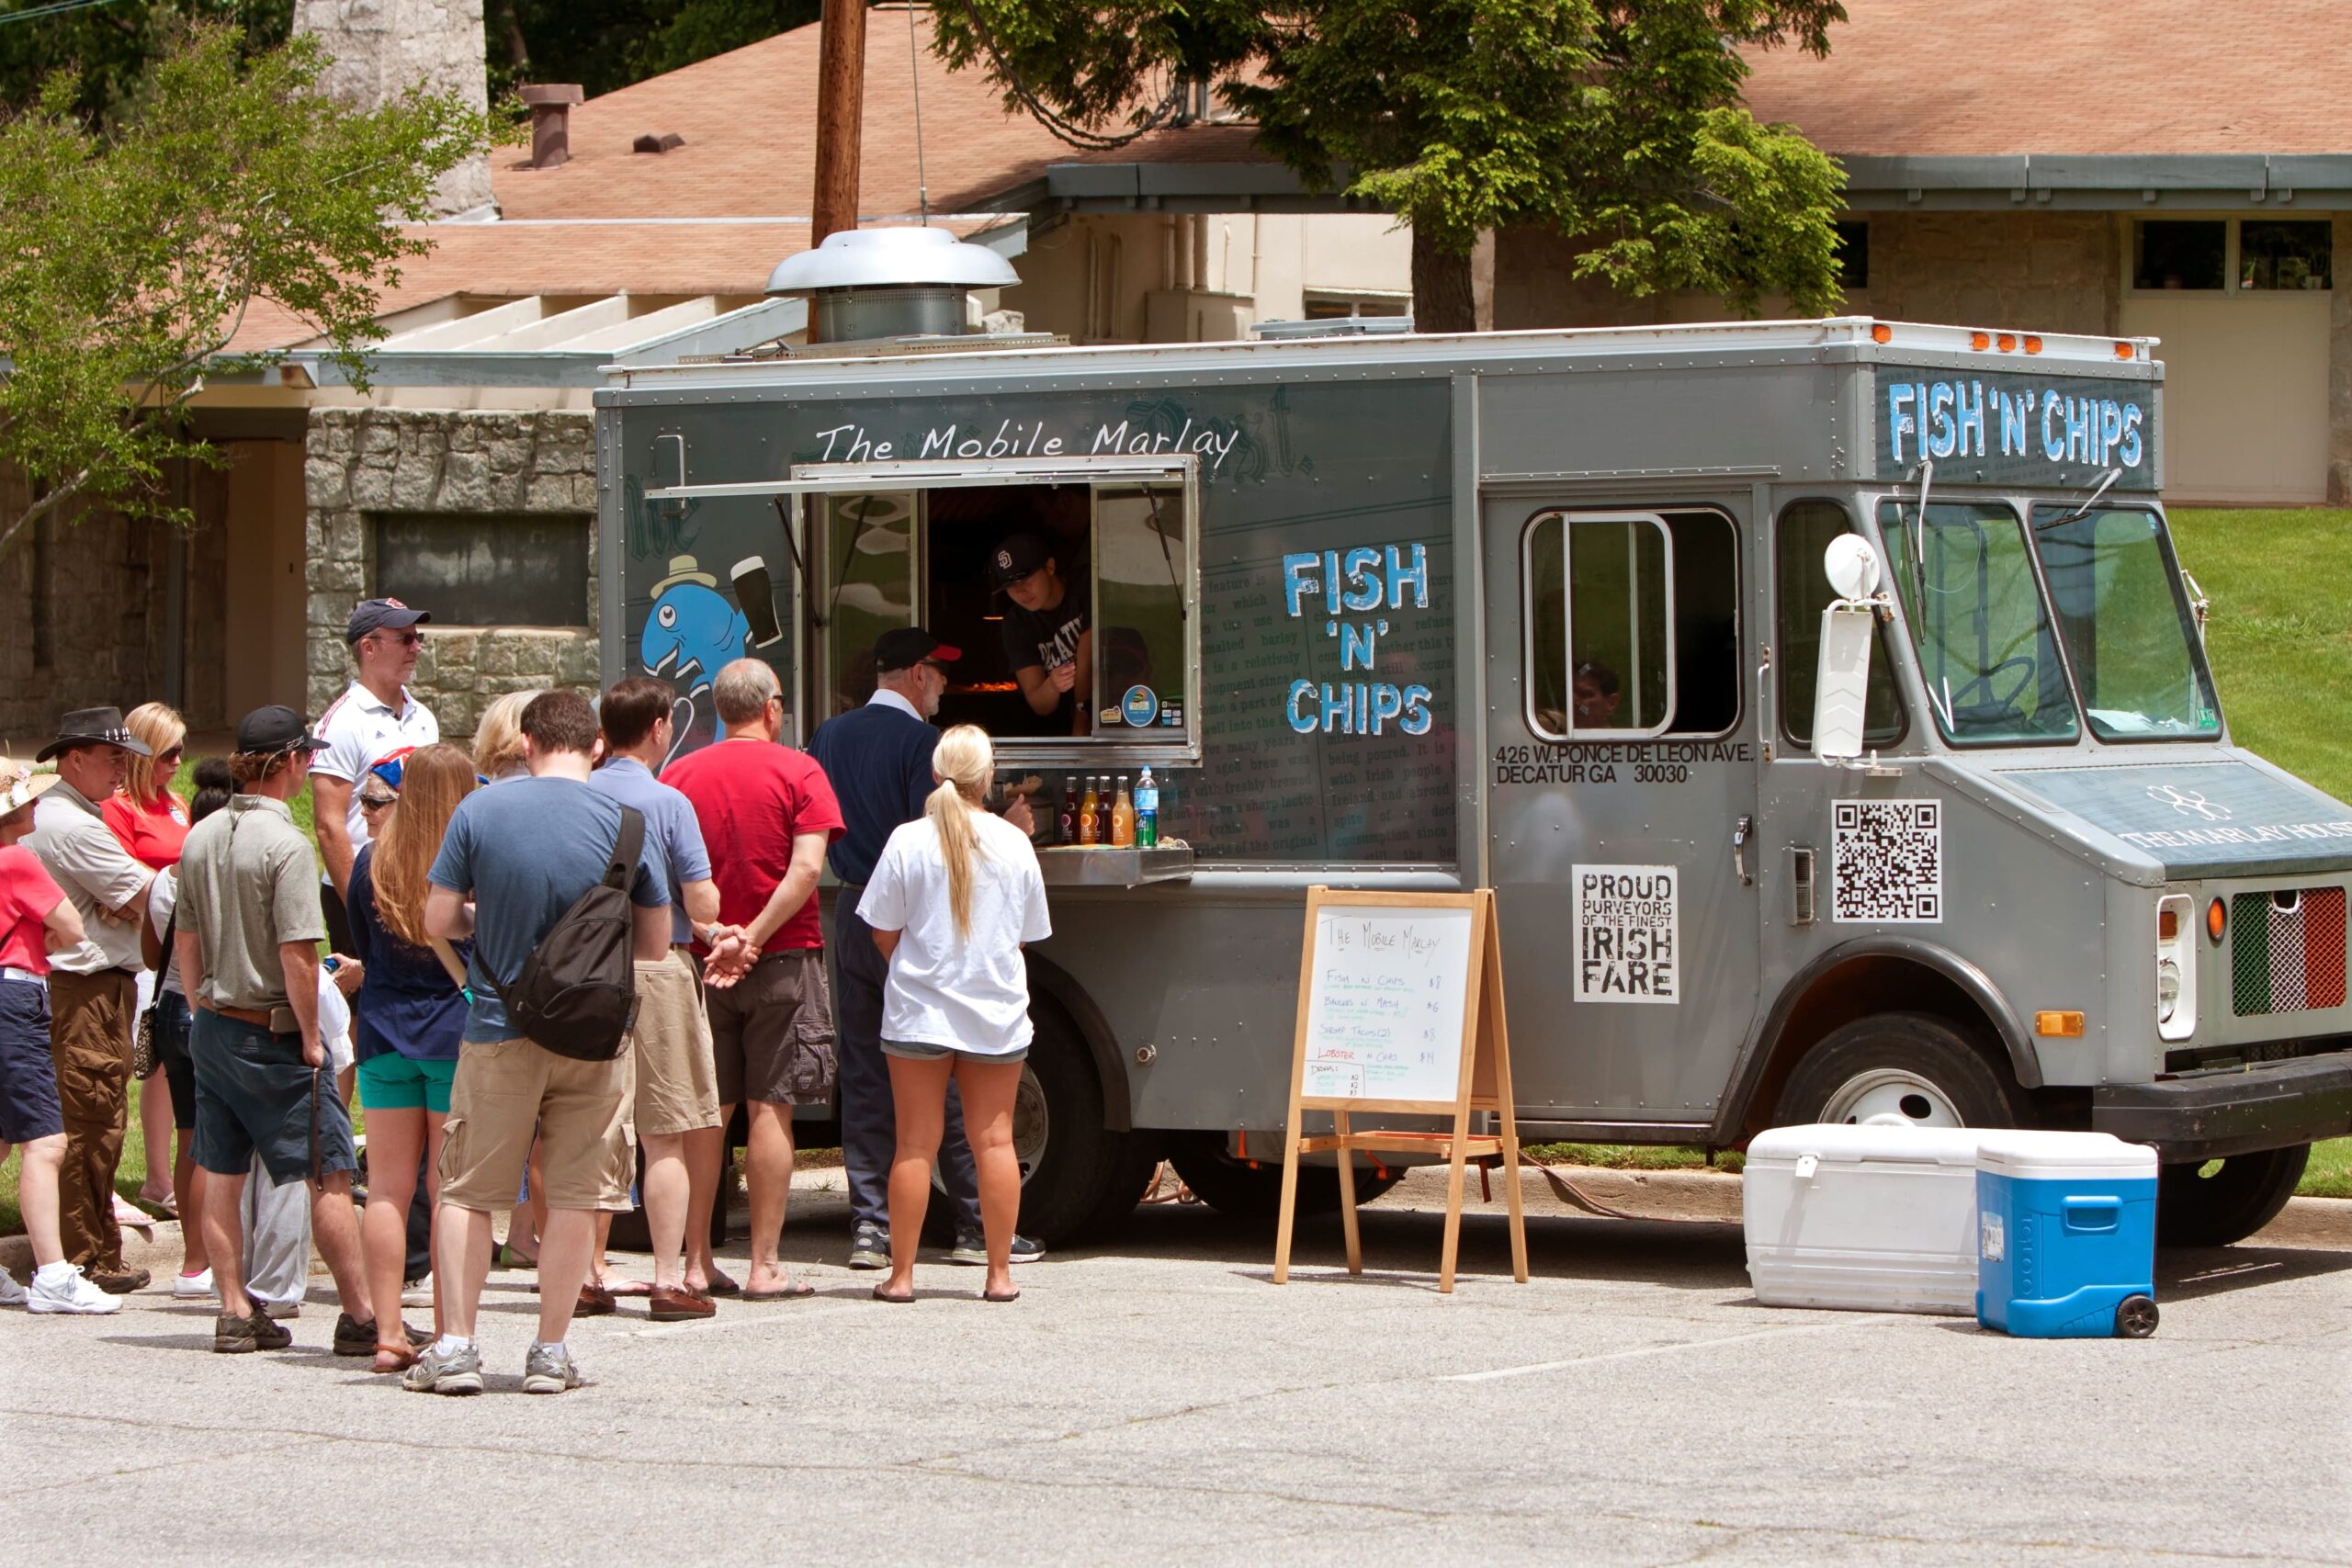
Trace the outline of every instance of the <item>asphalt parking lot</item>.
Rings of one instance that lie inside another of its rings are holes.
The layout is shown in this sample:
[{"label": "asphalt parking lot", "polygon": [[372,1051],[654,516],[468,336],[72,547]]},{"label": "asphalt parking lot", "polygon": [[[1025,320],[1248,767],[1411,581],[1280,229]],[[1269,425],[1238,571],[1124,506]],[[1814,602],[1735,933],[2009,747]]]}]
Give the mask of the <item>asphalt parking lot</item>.
[{"label": "asphalt parking lot", "polygon": [[866,1301],[872,1277],[844,1270],[845,1208],[830,1191],[798,1191],[786,1250],[810,1264],[819,1297],[657,1326],[636,1311],[577,1325],[571,1345],[591,1385],[552,1400],[516,1392],[534,1306],[526,1273],[495,1275],[483,1330],[491,1391],[470,1401],[416,1396],[324,1351],[334,1312],[322,1280],[285,1354],[209,1355],[210,1308],[145,1292],[112,1319],[0,1317],[0,1424],[11,1459],[0,1496],[12,1543],[127,1552],[137,1562],[469,1562],[747,1561],[1248,1562],[1548,1558],[1564,1563],[2352,1562],[2352,1205],[2304,1200],[2253,1243],[2159,1260],[2163,1325],[2148,1341],[2011,1341],[1958,1319],[1764,1309],[1750,1295],[1736,1223],[1589,1218],[1532,1196],[1531,1284],[1511,1284],[1498,1203],[1466,1221],[1464,1280],[1451,1299],[1433,1291],[1442,1201],[1419,1176],[1366,1213],[1367,1277],[1344,1277],[1336,1221],[1307,1225],[1291,1285],[1272,1287],[1269,1234],[1198,1209],[1146,1209],[1116,1252],[1075,1253],[1022,1269],[1020,1303],[979,1303],[978,1269],[927,1267],[910,1309]]}]

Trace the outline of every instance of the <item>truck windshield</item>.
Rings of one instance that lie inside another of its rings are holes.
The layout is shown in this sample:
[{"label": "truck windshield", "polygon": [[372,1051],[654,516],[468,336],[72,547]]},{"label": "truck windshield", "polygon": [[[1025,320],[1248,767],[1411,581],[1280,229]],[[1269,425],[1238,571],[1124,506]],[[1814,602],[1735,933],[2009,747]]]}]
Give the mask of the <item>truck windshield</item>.
[{"label": "truck windshield", "polygon": [[1939,725],[1947,739],[1962,743],[2046,742],[2073,739],[2078,731],[2074,706],[2019,519],[2011,509],[1996,503],[1929,502],[1923,537],[1917,505],[1890,500],[1882,502],[1879,519],[1917,653],[1925,686]]},{"label": "truck windshield", "polygon": [[2064,631],[2090,727],[2102,740],[2123,740],[2218,737],[2221,726],[2210,676],[2162,523],[2153,511],[2133,507],[2096,509],[2076,516],[2064,504],[2046,503],[2033,507],[2035,533],[2054,607]]}]

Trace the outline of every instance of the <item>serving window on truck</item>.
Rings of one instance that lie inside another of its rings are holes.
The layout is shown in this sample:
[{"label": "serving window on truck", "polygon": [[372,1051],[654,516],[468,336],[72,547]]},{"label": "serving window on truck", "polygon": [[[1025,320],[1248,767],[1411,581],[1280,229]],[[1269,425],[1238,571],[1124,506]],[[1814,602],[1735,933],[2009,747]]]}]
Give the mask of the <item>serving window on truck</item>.
[{"label": "serving window on truck", "polygon": [[802,498],[813,591],[814,694],[808,728],[866,701],[874,688],[873,643],[891,627],[920,624],[960,651],[938,716],[942,725],[967,722],[985,728],[1012,759],[1092,762],[1108,750],[1157,762],[1197,757],[1195,479],[1186,466],[940,470],[888,464],[854,472],[804,465],[795,480],[834,487]]}]

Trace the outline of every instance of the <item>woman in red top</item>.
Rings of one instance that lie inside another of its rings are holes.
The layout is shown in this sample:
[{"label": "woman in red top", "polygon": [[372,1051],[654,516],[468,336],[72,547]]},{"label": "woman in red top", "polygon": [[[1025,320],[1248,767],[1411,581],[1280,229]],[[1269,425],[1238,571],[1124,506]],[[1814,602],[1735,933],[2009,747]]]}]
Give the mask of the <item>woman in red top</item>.
[{"label": "woman in red top", "polygon": [[[186,723],[175,710],[158,702],[132,708],[124,725],[153,754],[134,757],[122,790],[101,804],[101,815],[107,828],[133,858],[159,872],[175,869],[191,823],[186,807],[171,787],[183,760]],[[140,1117],[148,1170],[138,1194],[140,1201],[172,1217],[180,1212],[179,1200],[192,1197],[192,1143],[195,1104],[194,1074],[187,1048],[191,1019],[183,995],[167,991],[153,998],[159,1007],[154,1032],[154,1055],[169,1094],[141,1093]],[[202,1266],[203,1253],[198,1242],[192,1260]],[[175,1127],[178,1132],[176,1158],[171,1157]],[[153,1076],[145,1081],[147,1091],[157,1087]]]}]

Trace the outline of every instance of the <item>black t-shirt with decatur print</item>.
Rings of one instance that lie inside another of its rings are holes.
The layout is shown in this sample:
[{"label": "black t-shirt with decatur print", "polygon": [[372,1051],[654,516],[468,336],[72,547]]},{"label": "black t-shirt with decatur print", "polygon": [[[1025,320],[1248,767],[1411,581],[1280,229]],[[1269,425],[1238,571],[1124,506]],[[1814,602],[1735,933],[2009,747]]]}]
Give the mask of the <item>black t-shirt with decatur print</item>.
[{"label": "black t-shirt with decatur print", "polygon": [[1015,674],[1023,668],[1037,666],[1048,671],[1075,660],[1080,638],[1091,626],[1091,587],[1082,579],[1064,579],[1065,592],[1060,604],[1046,610],[1033,612],[1007,599],[1004,603],[1001,629],[1009,669]]}]

